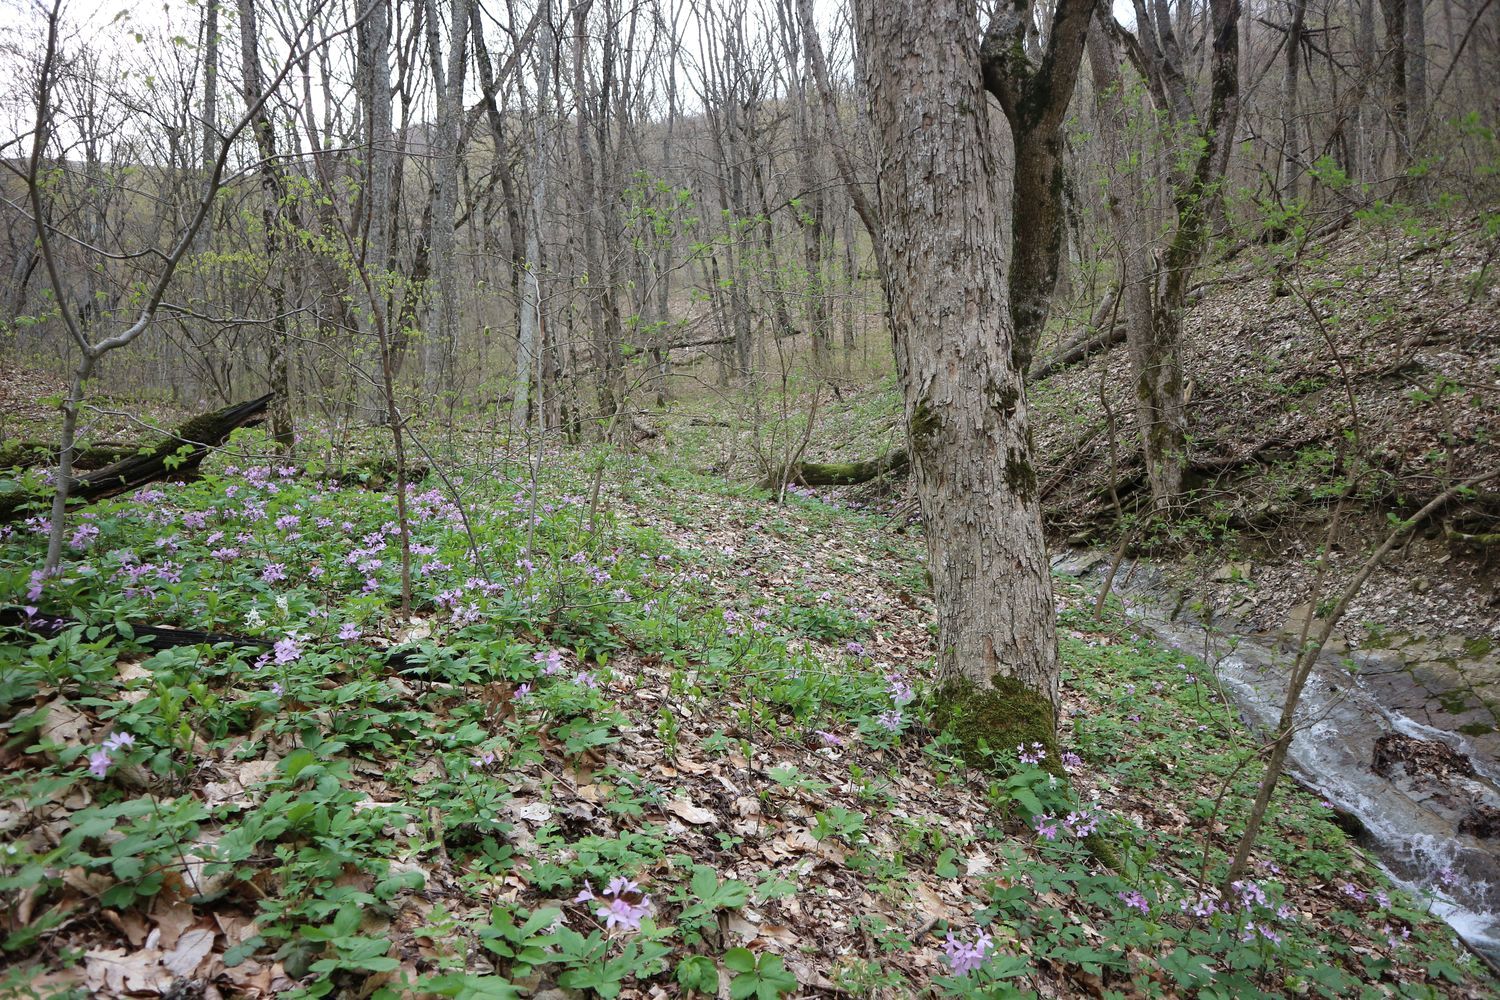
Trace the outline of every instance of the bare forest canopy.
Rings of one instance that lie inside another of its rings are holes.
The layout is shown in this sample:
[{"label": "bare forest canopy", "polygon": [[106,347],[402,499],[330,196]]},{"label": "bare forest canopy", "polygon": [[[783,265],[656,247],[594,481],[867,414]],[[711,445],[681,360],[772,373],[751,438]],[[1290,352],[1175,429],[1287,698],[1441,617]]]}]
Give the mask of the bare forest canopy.
[{"label": "bare forest canopy", "polygon": [[[72,344],[39,250],[26,177],[32,150],[64,303],[90,329],[128,328],[193,216],[227,141],[209,212],[173,274],[147,336],[100,369],[103,387],[126,386],[205,409],[274,390],[294,409],[331,423],[383,419],[378,327],[384,326],[399,393],[418,412],[473,412],[580,436],[670,397],[798,366],[847,379],[891,370],[871,224],[876,160],[847,10],[796,2],[399,3],[318,2],[182,4],[109,22],[84,4],[63,5],[40,145],[34,128],[47,9],[29,2],[4,31],[7,89],[3,223],[6,354],[64,374]],[[1223,123],[1224,174],[1205,237],[1220,255],[1251,241],[1316,230],[1386,203],[1472,215],[1489,206],[1498,8],[1482,1],[1356,3],[1245,3],[1239,17],[1238,112]],[[1194,151],[1207,112],[1212,24],[1201,4],[1102,10],[1101,60],[1081,69],[1061,130],[1060,256],[1038,353],[1093,331],[1123,269],[1148,266],[1175,213],[1180,166]],[[1048,8],[1024,9],[1017,45],[1034,60],[1049,42]],[[1016,149],[1001,125],[993,154],[1010,173]],[[1022,244],[1047,243],[1047,219]]]},{"label": "bare forest canopy", "polygon": [[1500,950],[1500,712],[1500,323],[1500,1],[1464,0],[176,0],[107,10],[85,0],[0,1],[0,634],[0,996],[826,996],[1483,996]]}]

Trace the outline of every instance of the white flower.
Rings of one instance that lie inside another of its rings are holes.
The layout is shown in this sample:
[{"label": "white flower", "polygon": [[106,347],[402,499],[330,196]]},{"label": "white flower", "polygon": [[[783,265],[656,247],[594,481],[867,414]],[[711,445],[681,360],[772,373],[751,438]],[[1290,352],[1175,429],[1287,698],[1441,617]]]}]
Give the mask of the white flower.
[{"label": "white flower", "polygon": [[258,608],[253,605],[246,617],[246,626],[257,629],[264,627],[265,622]]}]

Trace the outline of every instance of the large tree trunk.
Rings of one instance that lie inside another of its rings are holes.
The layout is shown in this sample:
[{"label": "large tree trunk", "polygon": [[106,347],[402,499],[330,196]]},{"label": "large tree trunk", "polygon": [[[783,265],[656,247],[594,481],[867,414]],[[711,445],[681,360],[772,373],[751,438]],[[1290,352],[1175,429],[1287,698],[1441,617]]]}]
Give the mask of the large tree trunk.
[{"label": "large tree trunk", "polygon": [[864,0],[856,4],[856,18],[878,148],[880,219],[888,259],[887,307],[905,405],[917,492],[922,510],[938,621],[938,668],[951,687],[983,698],[960,703],[998,708],[1001,715],[1024,715],[1029,691],[1032,717],[1049,736],[1059,683],[1053,600],[1034,471],[1023,379],[1014,362],[1001,216],[1008,210],[994,132],[980,78],[974,6],[964,0],[923,3],[912,0]]}]

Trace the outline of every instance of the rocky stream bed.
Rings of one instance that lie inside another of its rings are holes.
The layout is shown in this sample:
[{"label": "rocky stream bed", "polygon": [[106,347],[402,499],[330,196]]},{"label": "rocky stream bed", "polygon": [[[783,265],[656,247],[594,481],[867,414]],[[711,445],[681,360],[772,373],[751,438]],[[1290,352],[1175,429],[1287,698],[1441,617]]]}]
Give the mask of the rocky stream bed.
[{"label": "rocky stream bed", "polygon": [[[1374,637],[1336,639],[1323,651],[1304,690],[1288,765],[1295,779],[1323,795],[1396,880],[1430,903],[1491,966],[1500,964],[1500,738],[1496,707],[1500,702],[1500,654],[1485,639],[1384,633]],[[1310,607],[1297,608],[1277,632],[1257,632],[1230,617],[1196,611],[1185,598],[1186,589],[1163,568],[1128,559],[1117,569],[1112,585],[1139,626],[1150,635],[1214,664],[1220,687],[1252,731],[1271,732],[1279,720],[1302,618]],[[1053,559],[1055,573],[1103,582],[1110,566],[1107,554],[1092,550],[1061,553]]]}]

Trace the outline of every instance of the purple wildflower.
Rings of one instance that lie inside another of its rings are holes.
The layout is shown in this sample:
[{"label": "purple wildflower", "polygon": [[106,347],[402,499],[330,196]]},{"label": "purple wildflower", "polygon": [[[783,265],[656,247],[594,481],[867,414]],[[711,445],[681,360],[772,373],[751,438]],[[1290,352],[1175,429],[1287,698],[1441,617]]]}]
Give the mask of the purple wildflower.
[{"label": "purple wildflower", "polygon": [[957,937],[950,931],[947,935],[942,947],[953,974],[964,975],[982,966],[993,944],[992,936],[982,930],[977,930],[972,942]]},{"label": "purple wildflower", "polygon": [[562,654],[558,649],[537,652],[533,657],[534,661],[543,664],[542,673],[548,677],[562,671]]},{"label": "purple wildflower", "polygon": [[1098,823],[1098,817],[1087,809],[1076,812],[1070,812],[1063,822],[1064,827],[1074,836],[1081,839],[1087,837],[1097,829]]},{"label": "purple wildflower", "polygon": [[649,913],[651,905],[649,896],[643,893],[637,883],[623,877],[615,877],[599,897],[595,895],[589,883],[585,883],[585,888],[575,898],[575,902],[593,901],[603,904],[594,911],[597,917],[605,921],[606,930],[620,927],[631,931],[638,930],[642,919]]},{"label": "purple wildflower", "polygon": [[112,762],[110,754],[106,749],[98,749],[89,754],[89,773],[99,779],[105,778]]}]

